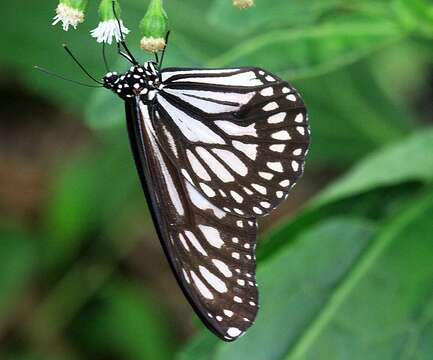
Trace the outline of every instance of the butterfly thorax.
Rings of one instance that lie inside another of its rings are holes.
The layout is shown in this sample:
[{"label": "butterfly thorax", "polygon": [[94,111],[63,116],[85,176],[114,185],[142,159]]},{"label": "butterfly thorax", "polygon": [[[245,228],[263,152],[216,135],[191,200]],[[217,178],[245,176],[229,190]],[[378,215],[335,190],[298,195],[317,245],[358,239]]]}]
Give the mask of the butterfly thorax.
[{"label": "butterfly thorax", "polygon": [[104,87],[113,91],[120,97],[125,100],[139,96],[144,97],[149,100],[152,100],[155,94],[161,86],[160,74],[156,67],[156,63],[152,62],[145,62],[144,65],[136,65],[131,67],[127,73],[119,75],[117,72],[110,72],[105,75],[103,79]]}]

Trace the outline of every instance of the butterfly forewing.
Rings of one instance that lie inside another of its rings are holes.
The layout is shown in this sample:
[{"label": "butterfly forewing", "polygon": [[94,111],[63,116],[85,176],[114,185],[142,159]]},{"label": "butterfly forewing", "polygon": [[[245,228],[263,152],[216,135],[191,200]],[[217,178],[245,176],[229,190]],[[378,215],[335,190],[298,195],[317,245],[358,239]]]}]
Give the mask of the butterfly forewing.
[{"label": "butterfly forewing", "polygon": [[212,202],[227,212],[247,217],[267,214],[286,198],[289,191],[302,173],[305,155],[308,149],[309,135],[306,109],[297,92],[289,84],[262,70],[254,69],[203,70],[177,70],[169,69],[162,72],[164,82],[163,89],[158,93],[155,115],[155,125],[162,142],[169,155],[181,168],[182,174]]}]

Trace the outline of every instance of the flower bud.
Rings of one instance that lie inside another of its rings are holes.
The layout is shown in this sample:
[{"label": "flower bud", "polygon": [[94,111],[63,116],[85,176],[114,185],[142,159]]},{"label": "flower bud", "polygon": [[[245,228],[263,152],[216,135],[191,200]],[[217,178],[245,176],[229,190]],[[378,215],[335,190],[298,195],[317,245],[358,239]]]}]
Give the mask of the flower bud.
[{"label": "flower bud", "polygon": [[240,9],[245,9],[254,6],[254,0],[233,0],[233,5],[236,7]]},{"label": "flower bud", "polygon": [[68,31],[71,25],[75,30],[79,23],[85,22],[84,21],[85,16],[84,12],[87,6],[88,0],[60,0],[60,1],[56,9],[56,16],[54,17],[52,25],[56,25],[57,23],[61,22],[64,30]]},{"label": "flower bud", "polygon": [[[101,0],[99,8],[99,12],[101,21],[99,22],[98,27],[90,32],[92,37],[96,38],[97,42],[100,43],[104,42],[110,44],[112,43],[113,37],[117,43],[122,40],[122,35],[127,35],[130,31],[124,26],[123,22],[120,18],[121,9],[120,8],[119,1],[115,0],[114,11],[113,10],[113,0]],[[119,22],[117,21],[116,16],[119,18]]]},{"label": "flower bud", "polygon": [[150,52],[156,52],[161,51],[166,47],[165,39],[168,29],[168,19],[162,5],[162,0],[151,0],[148,10],[140,23],[140,29],[142,37],[140,45],[143,50]]}]

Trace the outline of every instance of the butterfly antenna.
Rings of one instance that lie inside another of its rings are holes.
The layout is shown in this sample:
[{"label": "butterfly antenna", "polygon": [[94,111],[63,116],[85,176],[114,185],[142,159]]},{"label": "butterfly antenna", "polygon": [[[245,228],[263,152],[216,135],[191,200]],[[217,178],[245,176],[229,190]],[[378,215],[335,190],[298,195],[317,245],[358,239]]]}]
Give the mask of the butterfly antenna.
[{"label": "butterfly antenna", "polygon": [[48,70],[35,65],[34,68],[35,69],[41,72],[60,79],[66,81],[79,85],[92,88],[101,88],[104,86],[100,85],[92,85],[79,82],[65,77],[61,75],[55,73]]},{"label": "butterfly antenna", "polygon": [[118,46],[119,54],[120,54],[126,58],[132,63],[135,65],[138,65],[138,62],[130,51],[126,44],[126,43],[122,30],[122,28],[120,20],[117,14],[115,4],[116,4],[116,0],[112,0],[112,5],[113,13],[117,22],[120,34],[121,40],[120,44],[121,44],[126,52],[126,54],[125,54],[121,51],[119,43],[118,42]]},{"label": "butterfly antenna", "polygon": [[106,50],[106,44],[104,41],[102,44],[102,54],[105,67],[105,68],[108,74],[110,71],[107,59]]},{"label": "butterfly antenna", "polygon": [[166,44],[162,52],[161,58],[159,64],[159,70],[161,69],[163,62],[167,46],[168,46],[168,42],[170,34],[170,31],[168,31],[165,38],[165,44]]},{"label": "butterfly antenna", "polygon": [[90,74],[78,60],[71,51],[66,44],[63,44],[63,47],[65,50],[71,57],[74,61],[82,70],[88,77],[97,83],[101,85],[103,85],[103,83],[98,80]]}]

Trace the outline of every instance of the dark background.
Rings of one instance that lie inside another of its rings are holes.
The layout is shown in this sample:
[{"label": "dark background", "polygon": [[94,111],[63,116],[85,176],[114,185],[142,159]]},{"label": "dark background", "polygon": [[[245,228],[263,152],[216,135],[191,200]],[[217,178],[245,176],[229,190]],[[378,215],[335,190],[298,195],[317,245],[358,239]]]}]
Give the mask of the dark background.
[{"label": "dark background", "polygon": [[[322,0],[274,1],[256,0],[256,7],[241,12],[233,7],[230,0],[169,0],[165,2],[172,32],[165,65],[189,67],[261,66],[292,82],[302,94],[310,111],[312,142],[305,175],[285,204],[261,222],[258,273],[262,307],[255,326],[238,342],[225,345],[203,329],[178,288],[168,268],[151,224],[129,151],[121,101],[107,91],[82,87],[43,75],[32,69],[34,63],[81,81],[87,81],[59,46],[66,41],[90,71],[100,78],[104,72],[100,46],[87,33],[97,25],[97,2],[90,2],[86,22],[68,33],[50,25],[57,2],[21,0],[0,2],[0,224],[0,359],[237,359],[433,359],[433,65],[433,5],[427,0]],[[143,61],[150,58],[139,50],[138,24],[148,3],[141,0],[122,0],[123,18],[132,32],[128,39],[131,48]],[[120,73],[129,67],[112,49],[109,54],[111,67]]]}]

